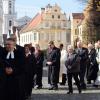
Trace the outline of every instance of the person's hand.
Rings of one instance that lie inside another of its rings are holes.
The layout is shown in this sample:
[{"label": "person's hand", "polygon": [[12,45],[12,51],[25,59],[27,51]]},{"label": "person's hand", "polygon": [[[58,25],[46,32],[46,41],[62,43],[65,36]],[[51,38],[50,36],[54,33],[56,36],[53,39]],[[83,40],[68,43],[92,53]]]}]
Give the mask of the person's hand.
[{"label": "person's hand", "polygon": [[52,65],[52,62],[47,62],[48,65]]},{"label": "person's hand", "polygon": [[68,69],[71,69],[71,66],[68,66]]},{"label": "person's hand", "polygon": [[13,70],[10,66],[8,69],[8,66],[5,70],[7,75],[11,75],[13,72]]}]

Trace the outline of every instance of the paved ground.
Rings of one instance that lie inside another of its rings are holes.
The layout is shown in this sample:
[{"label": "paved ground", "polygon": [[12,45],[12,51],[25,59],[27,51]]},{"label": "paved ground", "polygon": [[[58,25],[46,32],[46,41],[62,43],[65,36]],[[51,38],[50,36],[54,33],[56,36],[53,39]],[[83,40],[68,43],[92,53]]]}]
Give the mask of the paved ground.
[{"label": "paved ground", "polygon": [[43,77],[44,75],[43,80],[43,89],[37,90],[33,89],[33,91],[32,100],[100,100],[100,88],[96,89],[98,88],[94,88],[90,86],[92,85],[88,85],[88,89],[87,90],[82,92],[82,94],[78,94],[78,92],[76,86],[74,86],[74,94],[70,95],[67,94],[68,88],[67,83],[66,86],[59,86],[59,90],[56,91],[52,90],[48,90],[48,86],[49,87],[47,83],[47,68],[44,68],[44,73]]}]

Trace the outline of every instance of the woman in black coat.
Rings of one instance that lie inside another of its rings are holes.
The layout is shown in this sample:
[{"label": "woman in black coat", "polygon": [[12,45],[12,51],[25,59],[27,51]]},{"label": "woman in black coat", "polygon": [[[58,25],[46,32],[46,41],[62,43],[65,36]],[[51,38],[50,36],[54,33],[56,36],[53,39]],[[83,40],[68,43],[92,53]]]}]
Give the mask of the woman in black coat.
[{"label": "woman in black coat", "polygon": [[69,89],[69,90],[67,94],[72,94],[73,93],[72,82],[72,77],[73,77],[78,88],[80,94],[81,92],[80,82],[78,77],[80,70],[80,60],[79,56],[75,53],[74,52],[73,48],[70,44],[68,47],[67,61],[66,59],[65,65],[67,69],[68,85]]},{"label": "woman in black coat", "polygon": [[24,63],[25,73],[25,97],[28,98],[31,96],[33,83],[33,79],[35,71],[35,65],[36,67],[35,61],[36,63],[35,58],[33,54],[31,54],[29,47],[29,46],[27,43],[24,47],[25,51],[25,59]]},{"label": "woman in black coat", "polygon": [[35,46],[35,50],[34,54],[36,62],[36,66],[35,75],[36,76],[35,79],[35,85],[37,89],[41,89],[42,87],[42,79],[43,67],[44,55],[42,51],[41,52],[39,44],[36,44]]},{"label": "woman in black coat", "polygon": [[88,56],[89,60],[88,60],[87,73],[87,83],[90,84],[91,84],[91,79],[92,81],[93,79],[94,83],[97,77],[98,69],[98,64],[96,60],[96,50],[94,49],[92,44],[88,44]]}]

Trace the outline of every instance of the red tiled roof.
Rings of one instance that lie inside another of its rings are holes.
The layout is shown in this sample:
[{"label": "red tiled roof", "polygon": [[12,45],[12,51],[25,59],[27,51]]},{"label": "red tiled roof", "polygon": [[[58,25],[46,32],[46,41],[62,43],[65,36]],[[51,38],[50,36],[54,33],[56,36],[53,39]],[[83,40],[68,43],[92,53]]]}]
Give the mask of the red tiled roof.
[{"label": "red tiled roof", "polygon": [[30,22],[31,23],[29,23],[20,31],[21,33],[31,31],[32,30],[41,22],[42,18],[42,14],[38,13]]},{"label": "red tiled roof", "polygon": [[73,18],[76,19],[84,19],[84,17],[83,13],[72,13]]}]

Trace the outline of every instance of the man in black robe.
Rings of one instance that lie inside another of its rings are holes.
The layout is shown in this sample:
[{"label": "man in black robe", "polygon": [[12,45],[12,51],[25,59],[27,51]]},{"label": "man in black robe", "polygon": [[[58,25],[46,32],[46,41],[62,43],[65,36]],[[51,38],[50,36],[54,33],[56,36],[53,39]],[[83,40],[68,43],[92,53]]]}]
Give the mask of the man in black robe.
[{"label": "man in black robe", "polygon": [[20,91],[19,86],[19,81],[18,83],[19,78],[23,71],[23,60],[22,62],[23,57],[21,53],[17,50],[15,48],[15,41],[11,38],[9,38],[8,40],[7,38],[6,45],[3,56],[4,64],[4,70],[6,78],[5,79],[5,86],[4,93],[5,97],[4,100],[21,100],[19,96],[21,95],[19,95]]},{"label": "man in black robe", "polygon": [[[25,67],[23,67],[23,72],[20,76],[19,78],[18,76],[18,79],[19,83],[18,81],[19,85],[20,93],[19,92],[20,96],[20,99],[23,100],[25,99],[25,84],[24,83],[26,82],[25,77]],[[23,47],[18,44],[17,43],[17,38],[15,34],[12,34],[11,37],[14,41],[14,43],[16,51],[18,51],[22,56],[21,62],[22,61],[24,63],[25,58],[24,54],[25,56],[24,48],[25,47]]]},{"label": "man in black robe", "polygon": [[3,47],[0,46],[0,99],[3,100],[4,92],[4,81],[5,77],[4,73],[4,69],[3,56],[3,49],[4,51]]}]

